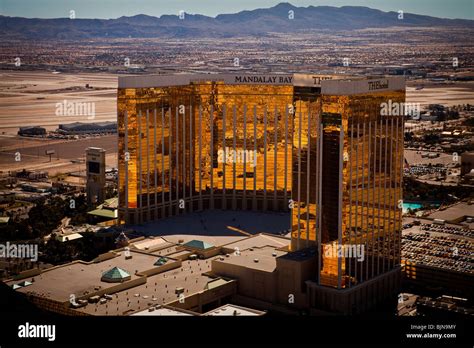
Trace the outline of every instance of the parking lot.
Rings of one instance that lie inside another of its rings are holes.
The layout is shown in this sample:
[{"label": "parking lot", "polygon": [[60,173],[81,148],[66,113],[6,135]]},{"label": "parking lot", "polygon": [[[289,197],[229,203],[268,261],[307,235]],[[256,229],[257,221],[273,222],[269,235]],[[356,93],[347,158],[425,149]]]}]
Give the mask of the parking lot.
[{"label": "parking lot", "polygon": [[434,223],[430,220],[421,219],[419,223],[413,223],[417,220],[411,220],[405,219],[404,222],[402,236],[402,258],[413,263],[463,272],[470,273],[474,273],[474,264],[472,256],[474,248],[474,236],[473,231],[453,224],[439,225]]}]

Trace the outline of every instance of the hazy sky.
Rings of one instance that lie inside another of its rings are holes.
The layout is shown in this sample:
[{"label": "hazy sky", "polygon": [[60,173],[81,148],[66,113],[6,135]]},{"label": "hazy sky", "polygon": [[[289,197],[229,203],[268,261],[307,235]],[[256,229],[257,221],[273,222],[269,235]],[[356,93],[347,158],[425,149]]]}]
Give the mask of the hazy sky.
[{"label": "hazy sky", "polygon": [[[244,10],[271,7],[283,1],[275,0],[0,0],[0,13],[3,15],[33,18],[50,18],[69,17],[69,11],[74,10],[77,18],[116,18],[122,16],[130,16],[138,14],[145,14],[155,16],[160,16],[164,14],[176,14],[181,10],[193,14],[197,13],[212,16],[222,13],[232,13]],[[327,0],[292,0],[288,2],[296,6],[322,5],[337,6],[365,6],[386,11],[401,11],[446,18],[457,18],[474,19],[474,0]]]}]

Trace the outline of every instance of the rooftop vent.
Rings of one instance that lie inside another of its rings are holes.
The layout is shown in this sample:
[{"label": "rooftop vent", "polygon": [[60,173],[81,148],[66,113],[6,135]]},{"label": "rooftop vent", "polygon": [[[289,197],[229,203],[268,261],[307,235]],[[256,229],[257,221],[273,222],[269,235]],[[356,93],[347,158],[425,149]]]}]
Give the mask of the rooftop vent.
[{"label": "rooftop vent", "polygon": [[254,260],[255,263],[258,263],[259,261],[258,257],[257,259],[256,257]]}]

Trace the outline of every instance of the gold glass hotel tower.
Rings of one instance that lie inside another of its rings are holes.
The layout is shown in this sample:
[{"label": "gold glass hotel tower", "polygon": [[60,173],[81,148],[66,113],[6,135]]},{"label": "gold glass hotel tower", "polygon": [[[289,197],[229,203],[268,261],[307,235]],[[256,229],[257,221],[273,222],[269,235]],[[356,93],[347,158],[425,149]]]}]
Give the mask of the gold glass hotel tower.
[{"label": "gold glass hotel tower", "polygon": [[318,271],[312,284],[341,288],[350,287],[399,267],[400,262],[400,244],[403,154],[403,115],[381,115],[381,103],[401,103],[405,101],[405,83],[403,77],[350,78],[339,76],[300,74],[253,75],[249,74],[193,74],[119,77],[118,94],[119,160],[119,220],[129,224],[136,224],[193,211],[215,209],[288,211],[291,215],[291,251],[312,247],[318,249]]}]

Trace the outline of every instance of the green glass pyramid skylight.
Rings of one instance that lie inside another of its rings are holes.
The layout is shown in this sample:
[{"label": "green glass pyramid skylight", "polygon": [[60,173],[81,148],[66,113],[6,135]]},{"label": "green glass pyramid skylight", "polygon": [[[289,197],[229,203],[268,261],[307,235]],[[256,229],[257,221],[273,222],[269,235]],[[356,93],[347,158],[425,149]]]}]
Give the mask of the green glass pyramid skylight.
[{"label": "green glass pyramid skylight", "polygon": [[113,267],[113,268],[103,273],[101,280],[103,281],[110,282],[119,282],[131,279],[131,275],[126,271],[118,267]]}]

